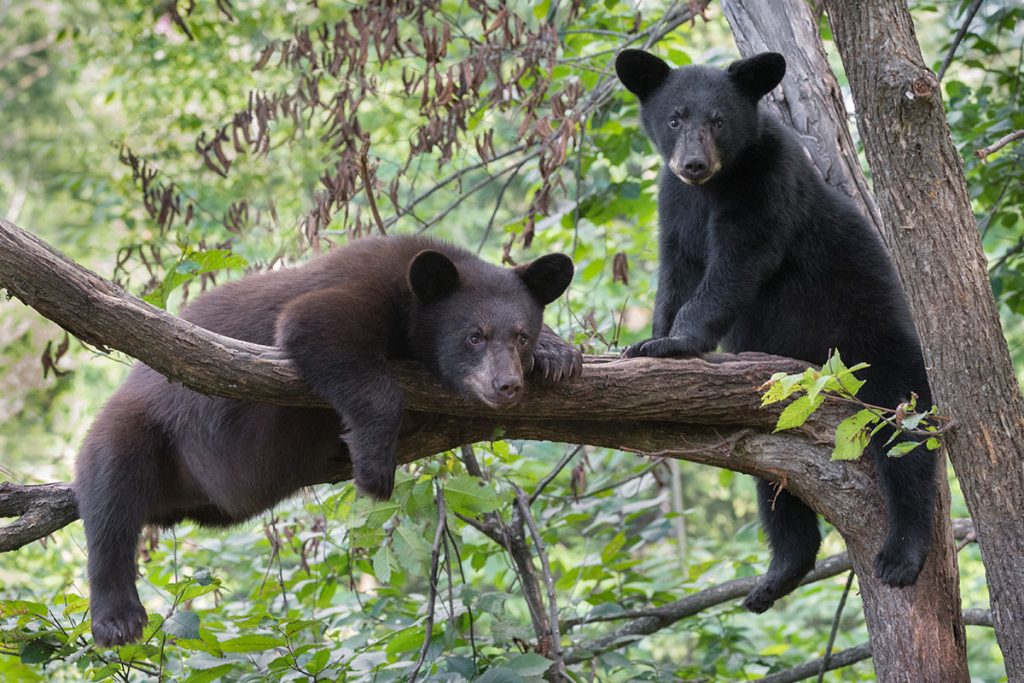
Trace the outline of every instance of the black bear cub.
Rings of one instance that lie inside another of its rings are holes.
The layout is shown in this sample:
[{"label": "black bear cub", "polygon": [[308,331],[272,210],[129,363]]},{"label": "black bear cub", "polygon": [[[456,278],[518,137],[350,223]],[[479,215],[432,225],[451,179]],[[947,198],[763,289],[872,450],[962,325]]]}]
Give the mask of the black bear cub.
[{"label": "black bear cub", "polygon": [[[765,352],[822,364],[831,349],[838,349],[847,363],[870,362],[859,396],[868,403],[894,408],[915,392],[923,409],[932,404],[921,349],[901,286],[879,236],[851,202],[824,182],[795,135],[759,107],[759,100],[782,81],[786,64],[781,54],[765,53],[735,62],[725,70],[696,66],[673,69],[657,57],[639,50],[624,50],[616,59],[616,71],[624,86],[639,98],[644,129],[664,159],[659,179],[659,279],[651,338],[625,349],[625,356],[692,356],[713,350],[721,342],[726,350]],[[877,576],[889,585],[903,586],[915,583],[930,547],[937,472],[936,456],[920,448],[901,458],[888,458],[884,444],[892,433],[881,432],[868,446],[881,482],[888,515],[888,535],[874,565]],[[790,591],[813,566],[820,539],[816,515],[805,503],[783,489],[778,496],[770,482],[758,481],[758,504],[773,556],[767,573],[745,600],[746,608],[760,613]]]},{"label": "black bear cub", "polygon": [[358,488],[380,499],[392,495],[403,395],[386,367],[388,358],[419,358],[450,389],[495,408],[510,406],[522,397],[525,370],[555,381],[580,374],[582,356],[542,324],[542,309],[565,291],[574,273],[570,258],[553,253],[511,270],[490,265],[468,252],[428,238],[407,236],[361,239],[296,268],[248,276],[202,295],[181,316],[211,331],[250,342],[283,347],[313,391],[328,401],[334,410],[278,406],[205,396],[172,382],[138,363],[96,420],[84,442],[77,463],[75,491],[87,538],[93,636],[98,646],[120,645],[140,638],[147,616],[135,589],[137,541],[144,524],[170,525],[187,518],[209,525],[228,525],[248,519],[322,476],[340,458],[350,458]]}]

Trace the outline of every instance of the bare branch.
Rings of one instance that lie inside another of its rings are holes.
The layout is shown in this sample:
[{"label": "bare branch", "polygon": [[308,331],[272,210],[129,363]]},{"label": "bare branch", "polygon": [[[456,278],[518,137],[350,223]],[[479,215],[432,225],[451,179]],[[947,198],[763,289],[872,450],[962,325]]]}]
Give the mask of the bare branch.
[{"label": "bare branch", "polygon": [[977,12],[982,4],[983,0],[974,0],[964,15],[964,19],[955,36],[944,60],[937,73],[937,79],[941,82],[952,61],[956,51],[965,36],[967,31]]},{"label": "bare branch", "polygon": [[409,682],[414,683],[425,660],[431,641],[438,582],[440,549],[446,526],[445,502],[442,488],[438,485],[435,492],[435,499],[437,511],[437,526],[431,552],[431,568],[428,601],[426,609],[426,617],[424,641],[414,666],[409,676]]},{"label": "bare branch", "polygon": [[530,510],[530,502],[525,493],[521,488],[513,484],[517,505],[528,529],[537,555],[541,562],[542,574],[546,588],[549,614],[549,631],[546,635],[547,647],[542,643],[541,652],[554,659],[553,669],[555,676],[561,679],[567,679],[564,663],[559,626],[557,600],[554,582],[545,546]]},{"label": "bare branch", "polygon": [[1016,130],[1004,136],[991,145],[977,150],[974,155],[985,162],[987,157],[1011,143],[1024,138],[1024,130]]},{"label": "bare branch", "polygon": [[531,505],[540,496],[543,491],[574,457],[582,451],[583,445],[579,445],[565,454],[556,466],[538,484],[529,497],[529,501]]},{"label": "bare branch", "polygon": [[833,620],[824,655],[821,660],[821,664],[818,672],[817,683],[823,683],[824,674],[828,669],[832,656],[833,648],[843,610],[853,582],[854,576],[852,569],[848,574],[845,586],[836,610]]}]

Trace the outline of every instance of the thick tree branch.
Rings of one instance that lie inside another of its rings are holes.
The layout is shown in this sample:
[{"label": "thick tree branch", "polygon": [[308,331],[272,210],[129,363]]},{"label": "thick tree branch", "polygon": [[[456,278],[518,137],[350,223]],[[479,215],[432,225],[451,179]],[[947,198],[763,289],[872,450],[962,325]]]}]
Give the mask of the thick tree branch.
[{"label": "thick tree branch", "polygon": [[15,521],[6,526],[0,527],[0,552],[15,550],[33,541],[47,536],[78,519],[78,513],[71,485],[57,483],[29,486],[24,486],[3,482],[0,486],[0,518],[17,517]]},{"label": "thick tree branch", "polygon": [[[776,371],[798,372],[805,363],[755,354],[680,360],[590,358],[579,380],[550,387],[531,385],[527,401],[501,414],[448,394],[431,375],[415,364],[397,364],[393,370],[406,392],[407,412],[399,445],[403,462],[497,436],[592,444],[645,453],[661,453],[780,480],[823,512],[839,527],[852,532],[863,527],[862,505],[878,504],[869,467],[829,462],[827,442],[836,413],[819,415],[802,433],[780,435],[764,433],[775,424],[776,409],[760,409],[757,387]],[[35,237],[0,218],[0,286],[79,337],[102,348],[116,348],[134,356],[170,378],[207,394],[293,405],[324,405],[308,391],[279,350],[215,335],[145,303],[66,258]],[[318,481],[336,481],[350,476],[343,464],[337,471],[324,473]]]}]

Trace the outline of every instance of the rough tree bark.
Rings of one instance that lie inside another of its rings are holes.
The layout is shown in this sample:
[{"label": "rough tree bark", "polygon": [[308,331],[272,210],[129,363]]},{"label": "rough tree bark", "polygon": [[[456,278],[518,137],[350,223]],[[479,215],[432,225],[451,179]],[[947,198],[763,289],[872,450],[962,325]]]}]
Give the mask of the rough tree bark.
[{"label": "rough tree bark", "polygon": [[[406,393],[407,413],[399,446],[402,462],[496,436],[590,444],[708,464],[779,481],[823,514],[845,538],[855,570],[866,576],[885,535],[884,510],[870,462],[834,462],[829,459],[832,429],[840,412],[829,409],[814,417],[802,431],[771,434],[778,411],[759,409],[759,386],[775,371],[795,372],[807,366],[802,362],[755,354],[686,360],[640,359],[621,361],[589,358],[580,379],[552,387],[531,386],[525,403],[500,414],[450,396],[423,369],[407,364],[393,368]],[[291,365],[276,350],[215,335],[147,305],[71,261],[32,236],[0,218],[0,286],[81,338],[130,353],[172,379],[206,393],[300,405],[323,405],[301,384]],[[887,607],[874,602],[893,601],[887,617],[892,628],[914,629],[914,624],[901,609],[902,597],[866,590],[863,598],[873,612],[882,613]],[[350,476],[345,466],[307,483],[339,481]]]},{"label": "rough tree bark", "polygon": [[[781,87],[781,95],[769,95],[769,106],[788,124],[797,131],[826,180],[859,203],[880,232],[883,224],[858,162],[838,84],[828,64],[815,20],[805,0],[772,0],[763,3],[746,0],[723,0],[722,5],[742,56],[769,50],[784,54],[788,69]],[[941,494],[937,508],[932,550],[916,586],[904,589],[893,589],[876,580],[870,566],[857,570],[870,637],[875,670],[879,680],[969,681],[966,653],[966,637],[961,612],[958,569],[949,518],[949,493],[943,466],[939,475]],[[892,612],[904,613],[907,624],[892,621]],[[879,599],[869,599],[868,595],[879,592]]]},{"label": "rough tree bark", "polygon": [[936,77],[925,65],[906,3],[898,0],[824,0],[856,105],[858,125],[873,174],[874,191],[884,221],[884,232],[907,291],[924,348],[935,399],[944,412],[953,415],[959,425],[946,444],[977,530],[987,577],[996,632],[1010,681],[1024,681],[1024,427],[1024,406],[993,299],[985,259],[962,172],[962,162],[952,142]]}]

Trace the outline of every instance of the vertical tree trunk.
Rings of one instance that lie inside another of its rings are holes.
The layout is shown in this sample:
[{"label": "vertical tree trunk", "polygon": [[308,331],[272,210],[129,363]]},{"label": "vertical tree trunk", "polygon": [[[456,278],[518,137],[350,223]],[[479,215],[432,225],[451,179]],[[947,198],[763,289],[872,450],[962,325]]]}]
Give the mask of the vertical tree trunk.
[{"label": "vertical tree trunk", "polygon": [[[968,681],[965,635],[962,619],[956,559],[949,517],[949,493],[943,467],[932,550],[915,587],[896,590],[881,583],[874,575],[873,559],[879,548],[861,538],[845,536],[858,576],[877,677],[884,681]],[[803,0],[776,0],[753,2],[746,0],[722,0],[723,9],[733,31],[738,46],[744,56],[767,50],[783,53],[787,61],[787,74],[782,83],[782,96],[773,96],[769,105],[798,133],[828,183],[855,199],[880,230],[882,223],[861,171],[847,124],[847,116],[835,77],[830,70],[813,16]]]},{"label": "vertical tree trunk", "polygon": [[936,401],[942,410],[956,418],[958,426],[948,440],[948,449],[976,527],[987,575],[996,632],[1010,681],[1024,681],[1024,428],[1024,406],[1002,332],[987,273],[985,259],[962,172],[962,162],[950,138],[937,79],[925,66],[906,4],[903,0],[824,0],[854,97],[859,129],[873,174],[875,193],[890,246],[908,294],[923,345]]}]

